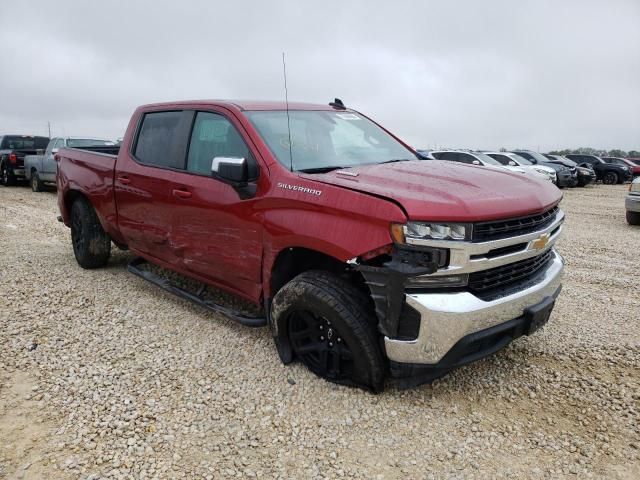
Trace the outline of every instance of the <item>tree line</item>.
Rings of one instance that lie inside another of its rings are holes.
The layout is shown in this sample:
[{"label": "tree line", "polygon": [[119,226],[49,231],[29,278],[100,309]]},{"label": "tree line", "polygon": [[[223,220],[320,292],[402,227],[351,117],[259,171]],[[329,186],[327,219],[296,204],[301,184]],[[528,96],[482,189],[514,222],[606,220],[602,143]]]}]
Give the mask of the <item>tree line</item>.
[{"label": "tree line", "polygon": [[554,155],[579,154],[585,154],[594,155],[602,157],[611,157],[634,158],[640,158],[640,151],[632,150],[627,152],[619,149],[607,150],[598,149],[587,147],[580,147],[582,148],[573,149],[555,150],[548,153]]}]

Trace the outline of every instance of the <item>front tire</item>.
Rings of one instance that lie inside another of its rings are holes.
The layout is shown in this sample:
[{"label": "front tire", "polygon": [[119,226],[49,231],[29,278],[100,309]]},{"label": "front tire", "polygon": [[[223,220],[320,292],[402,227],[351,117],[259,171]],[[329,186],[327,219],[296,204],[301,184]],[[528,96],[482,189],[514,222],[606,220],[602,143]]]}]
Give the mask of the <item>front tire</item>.
[{"label": "front tire", "polygon": [[626,210],[626,219],[628,224],[631,225],[640,225],[640,212],[635,212]]},{"label": "front tire", "polygon": [[38,174],[34,170],[31,175],[31,182],[30,180],[31,187],[33,192],[39,192],[43,191],[44,187],[44,185],[40,180]]},{"label": "front tire", "polygon": [[271,311],[273,320],[280,325],[284,325],[293,353],[307,368],[320,377],[335,383],[360,387],[377,392],[383,391],[385,375],[385,363],[380,349],[375,314],[366,295],[349,282],[331,273],[320,271],[308,271],[297,276],[283,287],[274,297]]},{"label": "front tire", "polygon": [[611,171],[604,173],[603,182],[604,184],[611,185],[618,183],[618,177],[617,173]]},{"label": "front tire", "polygon": [[93,208],[85,198],[79,198],[73,202],[71,210],[71,235],[73,248],[75,257],[78,263],[82,268],[89,269],[97,268],[106,265],[110,256],[111,246],[111,239],[102,227]]}]

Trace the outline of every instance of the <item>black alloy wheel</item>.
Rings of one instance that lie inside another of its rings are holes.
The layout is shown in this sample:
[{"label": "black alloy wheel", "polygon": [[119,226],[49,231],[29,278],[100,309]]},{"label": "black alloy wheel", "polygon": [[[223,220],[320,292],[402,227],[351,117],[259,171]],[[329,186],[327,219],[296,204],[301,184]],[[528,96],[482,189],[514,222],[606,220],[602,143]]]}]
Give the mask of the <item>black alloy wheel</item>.
[{"label": "black alloy wheel", "polygon": [[615,172],[609,171],[607,172],[606,172],[603,179],[603,183],[608,185],[612,185],[617,183],[618,181],[618,176]]},{"label": "black alloy wheel", "polygon": [[338,331],[328,320],[314,312],[303,310],[291,312],[289,323],[289,336],[293,349],[298,357],[313,373],[330,380],[337,381],[348,379],[352,376],[353,362],[353,356],[351,350]]}]

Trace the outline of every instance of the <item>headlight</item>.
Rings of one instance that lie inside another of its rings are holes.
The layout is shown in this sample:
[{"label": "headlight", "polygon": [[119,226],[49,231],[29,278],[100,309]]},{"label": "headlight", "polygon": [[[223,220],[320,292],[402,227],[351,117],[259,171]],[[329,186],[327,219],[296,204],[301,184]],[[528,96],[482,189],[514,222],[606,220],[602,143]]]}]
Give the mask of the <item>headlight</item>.
[{"label": "headlight", "polygon": [[636,192],[640,193],[640,181],[635,181],[631,183],[630,188],[629,190],[632,192]]},{"label": "headlight", "polygon": [[457,241],[470,240],[471,236],[471,224],[449,224],[418,222],[409,222],[406,224],[392,224],[391,229],[392,236],[395,242],[399,244],[420,244],[426,240],[452,240]]}]

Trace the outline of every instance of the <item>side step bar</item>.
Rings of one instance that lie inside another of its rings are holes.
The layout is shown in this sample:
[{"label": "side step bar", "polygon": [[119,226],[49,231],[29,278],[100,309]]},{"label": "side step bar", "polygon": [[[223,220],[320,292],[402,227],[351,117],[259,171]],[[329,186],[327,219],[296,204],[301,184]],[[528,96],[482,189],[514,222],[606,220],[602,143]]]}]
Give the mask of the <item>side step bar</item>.
[{"label": "side step bar", "polygon": [[196,295],[170,282],[170,280],[154,273],[149,271],[143,270],[140,266],[148,262],[141,257],[136,257],[127,266],[128,271],[160,287],[165,290],[195,303],[214,312],[222,314],[229,317],[243,325],[251,327],[260,327],[268,325],[265,317],[257,317],[245,315],[224,306],[203,299],[202,296],[206,288],[204,284]]}]

